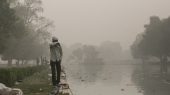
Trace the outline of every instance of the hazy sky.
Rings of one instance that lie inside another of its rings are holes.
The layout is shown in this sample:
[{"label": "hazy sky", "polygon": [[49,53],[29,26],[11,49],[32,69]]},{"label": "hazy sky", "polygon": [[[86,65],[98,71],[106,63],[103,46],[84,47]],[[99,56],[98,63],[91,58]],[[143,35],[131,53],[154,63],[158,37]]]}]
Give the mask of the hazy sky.
[{"label": "hazy sky", "polygon": [[45,16],[54,21],[56,26],[56,30],[54,34],[59,38],[61,42],[69,45],[75,43],[80,42],[88,44],[98,44],[104,41],[110,40],[113,41],[119,41],[123,47],[124,48],[128,48],[132,43],[135,39],[136,34],[144,31],[143,25],[149,22],[149,17],[153,15],[160,16],[161,18],[165,18],[169,16],[170,16],[170,0],[43,0],[44,14]]}]

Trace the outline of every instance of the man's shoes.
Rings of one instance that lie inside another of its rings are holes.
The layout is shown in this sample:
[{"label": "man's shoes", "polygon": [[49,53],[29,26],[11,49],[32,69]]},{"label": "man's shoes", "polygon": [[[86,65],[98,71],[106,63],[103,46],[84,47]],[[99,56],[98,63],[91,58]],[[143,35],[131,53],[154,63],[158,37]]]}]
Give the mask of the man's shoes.
[{"label": "man's shoes", "polygon": [[49,94],[53,95],[57,94],[59,92],[60,86],[61,85],[56,84],[58,85],[53,86],[53,89],[51,93]]},{"label": "man's shoes", "polygon": [[58,90],[59,90],[60,86],[60,84],[55,84],[57,85],[53,86],[53,89]]}]

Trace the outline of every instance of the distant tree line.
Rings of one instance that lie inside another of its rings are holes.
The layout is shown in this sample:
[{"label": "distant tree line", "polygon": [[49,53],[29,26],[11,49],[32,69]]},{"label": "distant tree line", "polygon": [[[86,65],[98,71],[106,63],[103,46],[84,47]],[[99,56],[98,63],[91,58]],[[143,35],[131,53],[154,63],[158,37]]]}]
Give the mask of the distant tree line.
[{"label": "distant tree line", "polygon": [[53,30],[53,23],[44,17],[42,15],[43,9],[41,6],[43,1],[39,0],[0,0],[0,48],[0,56],[1,54],[3,60],[8,60],[8,65],[12,64],[12,60],[14,59],[18,61],[18,63],[23,62],[27,60],[34,60],[46,54],[47,54],[48,47],[47,43],[50,37],[50,32],[52,28]]},{"label": "distant tree line", "polygon": [[[85,45],[78,43],[71,46],[70,47],[71,50],[72,48],[71,53],[68,59],[72,59],[79,60],[79,64],[80,63],[85,60],[85,58],[91,59],[89,58],[91,58],[95,60],[96,59],[95,57],[103,58],[101,59],[106,63],[112,63],[116,60],[121,60],[122,57],[121,56],[123,51],[121,46],[119,42],[106,41],[102,43],[98,46],[92,45]],[[91,63],[93,63],[92,61]]]},{"label": "distant tree line", "polygon": [[[89,45],[78,43],[72,45],[68,47],[65,47],[63,48],[65,52],[64,58],[66,58],[62,61],[67,61],[64,63],[72,64],[76,64],[77,68],[79,72],[77,73],[80,73],[75,76],[75,79],[79,79],[83,80],[87,82],[92,82],[96,81],[97,76],[100,76],[102,71],[105,64],[111,64],[118,63],[114,60],[121,60],[122,49],[120,44],[119,42],[105,41],[98,46],[94,45]],[[69,69],[70,68],[71,65],[69,65]]]},{"label": "distant tree line", "polygon": [[144,62],[147,59],[151,57],[155,57],[159,59],[160,61],[160,71],[163,72],[167,73],[168,56],[169,58],[170,56],[170,23],[170,17],[169,17],[165,19],[161,19],[157,16],[153,16],[151,17],[150,18],[150,23],[145,25],[144,24],[145,30],[145,31],[137,36],[135,41],[131,47],[132,55],[136,58],[142,59]]}]

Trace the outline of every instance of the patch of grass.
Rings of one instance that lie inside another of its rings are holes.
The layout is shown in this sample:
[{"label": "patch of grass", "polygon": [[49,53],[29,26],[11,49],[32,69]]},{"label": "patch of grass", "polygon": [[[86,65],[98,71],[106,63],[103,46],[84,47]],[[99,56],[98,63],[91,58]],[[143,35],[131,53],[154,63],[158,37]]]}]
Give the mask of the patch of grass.
[{"label": "patch of grass", "polygon": [[20,84],[15,86],[17,88],[19,88],[23,90],[24,94],[25,95],[48,95],[48,94],[52,89],[51,82],[48,78],[48,69],[44,69],[43,71],[36,73],[33,75],[23,80],[24,81]]},{"label": "patch of grass", "polygon": [[39,72],[46,67],[42,66],[34,66],[32,67],[25,67],[17,68],[19,67],[9,68],[2,68],[0,69],[0,73],[1,77],[0,75],[1,79],[0,77],[0,82],[10,87],[13,86],[14,86],[15,82],[18,81],[22,80],[27,77],[32,75],[37,72]]}]

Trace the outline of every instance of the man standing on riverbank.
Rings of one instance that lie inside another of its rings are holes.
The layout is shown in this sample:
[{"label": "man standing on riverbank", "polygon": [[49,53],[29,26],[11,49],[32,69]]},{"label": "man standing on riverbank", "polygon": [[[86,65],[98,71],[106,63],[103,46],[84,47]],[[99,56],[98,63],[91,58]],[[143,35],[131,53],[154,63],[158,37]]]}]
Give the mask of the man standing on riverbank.
[{"label": "man standing on riverbank", "polygon": [[[53,86],[59,86],[60,80],[61,66],[62,55],[63,55],[61,46],[59,42],[58,43],[58,38],[54,37],[52,37],[52,43],[50,45],[50,62],[52,74],[52,82]],[[57,73],[57,81],[56,78],[56,71]]]}]

